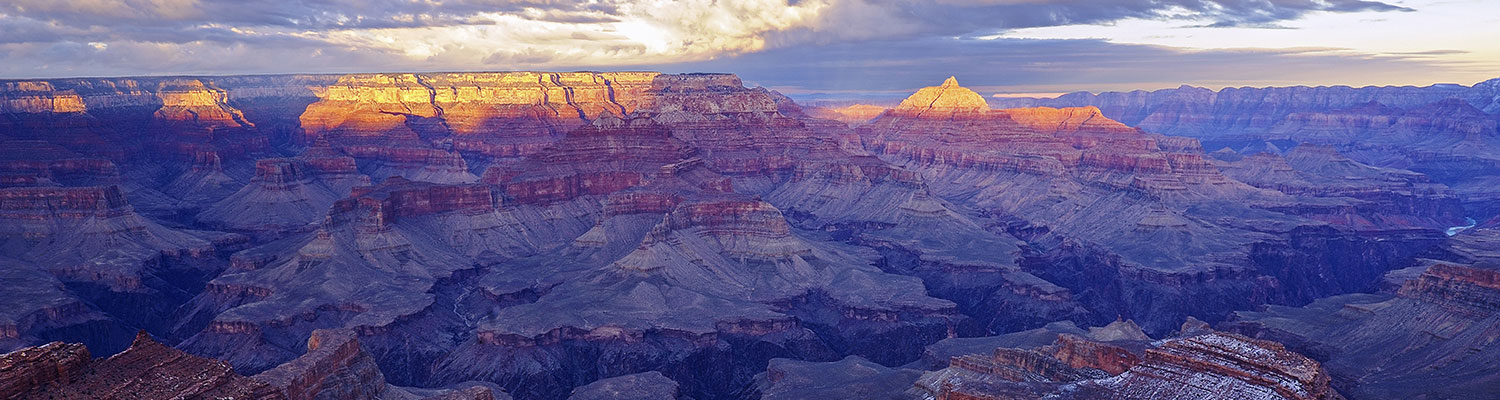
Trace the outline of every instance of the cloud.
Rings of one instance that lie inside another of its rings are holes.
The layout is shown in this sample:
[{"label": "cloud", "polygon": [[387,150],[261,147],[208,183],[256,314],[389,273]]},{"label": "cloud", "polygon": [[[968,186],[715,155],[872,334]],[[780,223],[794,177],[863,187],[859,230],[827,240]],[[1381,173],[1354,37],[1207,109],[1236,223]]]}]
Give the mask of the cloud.
[{"label": "cloud", "polygon": [[[913,57],[930,55],[951,62],[1018,66],[1013,60],[1031,60],[1021,68],[1039,65],[1074,65],[1069,60],[1109,46],[1050,43],[1039,45],[1015,42],[989,43],[964,38],[1022,28],[1082,24],[1106,24],[1133,18],[1199,21],[1226,26],[1269,26],[1316,12],[1410,11],[1385,2],[1350,0],[594,0],[10,0],[0,5],[0,73],[7,77],[207,73],[384,71],[395,70],[499,70],[569,68],[611,69],[645,65],[714,67],[719,70],[774,69],[757,63],[770,62],[801,66],[805,76],[822,76],[860,70],[866,78],[884,71],[907,71],[926,61]],[[1006,49],[1031,49],[1049,57],[1035,57]],[[788,77],[787,81],[830,82]],[[1130,55],[1161,53],[1137,49]]]}]

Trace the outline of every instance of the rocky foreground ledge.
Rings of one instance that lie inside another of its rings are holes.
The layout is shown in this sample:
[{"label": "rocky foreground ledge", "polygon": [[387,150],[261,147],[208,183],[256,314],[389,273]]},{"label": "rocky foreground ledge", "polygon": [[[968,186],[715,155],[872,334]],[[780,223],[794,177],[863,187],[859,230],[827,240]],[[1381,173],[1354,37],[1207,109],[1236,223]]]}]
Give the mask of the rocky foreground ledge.
[{"label": "rocky foreground ledge", "polygon": [[314,333],[305,355],[264,373],[249,377],[237,374],[227,362],[195,356],[162,344],[142,330],[127,350],[107,358],[92,359],[88,348],[82,344],[55,342],[0,355],[0,399],[209,399],[232,400],[351,399],[509,400],[510,396],[498,389],[480,385],[451,389],[412,389],[389,385],[371,358],[348,331],[321,330]]}]

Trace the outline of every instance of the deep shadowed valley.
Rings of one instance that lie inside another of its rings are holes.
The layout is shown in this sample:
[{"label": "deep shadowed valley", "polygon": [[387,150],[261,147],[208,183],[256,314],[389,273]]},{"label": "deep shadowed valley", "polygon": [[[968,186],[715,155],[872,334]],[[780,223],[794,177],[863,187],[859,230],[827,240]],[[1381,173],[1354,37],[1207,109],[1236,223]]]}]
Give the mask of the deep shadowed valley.
[{"label": "deep shadowed valley", "polygon": [[1469,86],[1228,88],[1070,94],[1051,99],[987,98],[951,79],[918,90],[896,106],[805,107],[776,91],[746,86],[736,75],[638,72],[496,72],[0,80],[0,353],[0,398],[471,399],[1335,399],[1484,398],[1500,392],[1500,81]]}]

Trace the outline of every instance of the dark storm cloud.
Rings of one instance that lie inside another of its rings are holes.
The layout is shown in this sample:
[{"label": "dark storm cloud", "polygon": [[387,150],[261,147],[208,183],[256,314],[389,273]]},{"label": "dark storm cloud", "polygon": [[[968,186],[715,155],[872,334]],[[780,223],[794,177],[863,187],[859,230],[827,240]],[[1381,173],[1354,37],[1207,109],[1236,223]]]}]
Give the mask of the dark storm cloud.
[{"label": "dark storm cloud", "polygon": [[[12,0],[0,5],[0,14],[76,28],[97,27],[116,28],[118,36],[130,37],[136,27],[181,28],[205,25],[289,28],[311,30],[400,28],[484,24],[489,22],[474,17],[480,13],[519,13],[532,10],[541,12],[537,19],[571,23],[592,23],[616,21],[621,1],[592,2],[581,0],[457,0],[453,1],[363,0]],[[852,39],[901,35],[953,35],[996,32],[1018,28],[1103,23],[1129,18],[1208,18],[1223,26],[1263,24],[1297,18],[1309,12],[1406,11],[1410,9],[1375,1],[1347,0],[997,0],[982,1],[922,0],[843,0],[830,2],[818,25],[781,34],[779,39],[801,41],[814,34],[836,39]]]},{"label": "dark storm cloud", "polygon": [[1442,69],[1413,59],[1350,54],[1335,49],[1233,50],[1189,51],[1158,46],[1117,44],[1099,40],[977,39],[931,38],[888,42],[876,47],[853,44],[819,45],[780,49],[705,62],[650,67],[676,72],[732,70],[751,83],[783,88],[796,97],[818,93],[859,92],[867,96],[904,97],[912,89],[936,84],[951,74],[957,76],[962,84],[988,95],[1000,91],[1116,90],[1175,86],[1184,82],[1280,85],[1302,82],[1327,82],[1369,77],[1390,79],[1417,68]]},{"label": "dark storm cloud", "polygon": [[1276,22],[1297,19],[1311,12],[1414,11],[1408,8],[1375,1],[1344,0],[1001,0],[966,2],[959,1],[897,0],[852,0],[836,2],[823,15],[821,23],[807,28],[781,33],[777,38],[784,42],[828,42],[851,39],[873,39],[894,37],[984,35],[1015,29],[1067,25],[1108,23],[1130,18],[1155,19],[1210,20],[1213,27],[1269,26]]}]

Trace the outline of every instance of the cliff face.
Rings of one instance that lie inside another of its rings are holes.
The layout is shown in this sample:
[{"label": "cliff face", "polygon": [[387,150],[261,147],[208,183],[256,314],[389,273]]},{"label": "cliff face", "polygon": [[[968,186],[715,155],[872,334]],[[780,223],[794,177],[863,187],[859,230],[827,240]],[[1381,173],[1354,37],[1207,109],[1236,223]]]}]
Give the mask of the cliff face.
[{"label": "cliff face", "polygon": [[320,101],[311,105],[301,116],[304,140],[310,141],[318,137],[340,138],[379,137],[387,143],[392,140],[411,140],[421,136],[452,136],[451,145],[456,150],[498,157],[516,157],[534,153],[565,132],[576,128],[602,112],[621,116],[641,107],[646,100],[642,93],[651,87],[658,73],[551,73],[518,72],[504,73],[346,75],[335,84],[315,90]]}]

